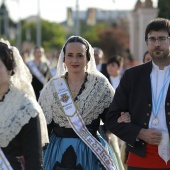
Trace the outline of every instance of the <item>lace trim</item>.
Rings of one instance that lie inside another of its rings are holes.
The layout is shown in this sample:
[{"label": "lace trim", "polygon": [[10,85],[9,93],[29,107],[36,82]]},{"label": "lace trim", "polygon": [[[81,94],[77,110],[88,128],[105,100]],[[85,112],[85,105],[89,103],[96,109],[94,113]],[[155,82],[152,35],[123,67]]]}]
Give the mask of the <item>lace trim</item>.
[{"label": "lace trim", "polygon": [[[96,74],[89,74],[88,72],[87,80],[85,83],[85,88],[83,89],[81,94],[77,96],[76,104],[78,105],[79,113],[82,117],[86,125],[87,125],[91,124],[93,120],[97,119],[102,112],[103,112],[105,108],[108,108],[113,99],[114,91],[112,87],[108,81],[104,76],[94,75]],[[42,91],[39,99],[39,103],[42,108],[46,118],[47,124],[50,124],[52,120],[53,119],[55,123],[59,124],[60,128],[61,127],[71,128],[67,120],[62,111],[62,109],[58,99],[55,94],[56,93],[53,80],[57,78],[52,78],[47,84]]]},{"label": "lace trim", "polygon": [[37,102],[33,98],[29,98],[27,94],[25,94],[13,86],[10,86],[10,91],[6,95],[4,101],[0,102],[0,147],[4,147],[8,146],[9,142],[18,134],[23,126],[28,123],[31,117],[35,117],[39,114],[40,121],[42,140],[42,144],[48,143],[48,136],[47,132],[45,119],[41,109]]},{"label": "lace trim", "polygon": [[3,96],[1,100],[0,98],[0,102],[4,101],[5,97],[5,96],[10,90],[9,88],[8,90]]}]

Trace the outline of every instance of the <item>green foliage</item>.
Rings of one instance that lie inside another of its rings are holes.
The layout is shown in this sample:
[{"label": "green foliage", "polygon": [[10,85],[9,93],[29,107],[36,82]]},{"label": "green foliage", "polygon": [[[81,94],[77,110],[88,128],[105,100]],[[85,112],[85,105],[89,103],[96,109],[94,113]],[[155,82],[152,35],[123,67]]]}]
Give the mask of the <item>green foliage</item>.
[{"label": "green foliage", "polygon": [[99,36],[101,31],[105,29],[106,25],[102,24],[98,24],[94,26],[90,26],[83,24],[81,30],[82,34],[82,38],[83,37],[88,40],[90,44],[94,47],[99,47],[100,45],[100,41]]},{"label": "green foliage", "polygon": [[[45,20],[41,20],[41,33],[42,47],[47,51],[51,49],[61,49],[65,41],[65,38],[67,33],[62,26],[56,23],[50,22]],[[36,44],[36,23],[34,22],[24,22],[22,26],[22,42],[24,41],[28,41],[34,43],[32,44]]]},{"label": "green foliage", "polygon": [[170,19],[170,0],[158,0],[158,6],[159,10],[158,17]]},{"label": "green foliage", "polygon": [[129,44],[129,40],[128,33],[121,29],[122,28],[116,27],[109,27],[111,28],[107,28],[100,33],[100,45],[102,48],[105,54],[106,59],[107,59],[112,56],[117,55],[121,55],[121,57],[127,48],[128,48]]},{"label": "green foliage", "polygon": [[[85,22],[81,22],[80,27],[80,36],[81,36],[88,40],[92,47],[98,47],[102,49],[104,51],[106,59],[111,56],[117,54],[121,54],[128,47],[129,39],[128,34],[126,30],[118,26],[114,26],[110,23],[102,22],[95,24],[97,25],[91,26],[87,25]],[[68,33],[61,24],[53,23],[45,20],[41,20],[41,24],[42,46],[45,50],[47,52],[53,49],[57,49],[60,50],[68,37],[71,35],[74,35],[73,30],[74,32],[74,27],[70,28],[68,28]],[[34,44],[36,43],[36,23],[34,22],[24,22],[22,25],[22,42],[27,41],[28,41]]]},{"label": "green foliage", "polygon": [[81,36],[88,40],[92,47],[97,47],[101,48],[104,52],[105,56],[105,59],[107,59],[111,56],[116,55],[122,55],[124,52],[129,46],[129,37],[128,33],[125,29],[120,26],[115,25],[111,25],[111,23],[106,23],[102,22],[104,23],[99,23],[93,26],[88,26],[87,24],[83,23],[81,23]]},{"label": "green foliage", "polygon": [[61,49],[61,48],[65,42],[66,31],[65,31],[61,25],[54,23],[50,23],[46,21],[42,21],[42,26],[43,24],[42,31],[42,43],[44,47],[52,48],[56,48]]}]

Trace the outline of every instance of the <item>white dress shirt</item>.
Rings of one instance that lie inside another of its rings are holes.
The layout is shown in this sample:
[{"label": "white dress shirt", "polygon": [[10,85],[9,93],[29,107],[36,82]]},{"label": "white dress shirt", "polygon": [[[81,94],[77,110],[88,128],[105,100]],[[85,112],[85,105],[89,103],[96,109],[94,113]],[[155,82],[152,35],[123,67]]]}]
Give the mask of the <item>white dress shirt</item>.
[{"label": "white dress shirt", "polygon": [[[153,64],[153,66],[151,74],[151,79],[152,89],[156,98],[157,101],[160,91],[161,90],[164,83],[167,78],[169,72],[170,66],[167,66],[163,69],[165,70],[160,70],[159,67],[152,62]],[[161,131],[168,131],[166,122],[165,105],[165,101],[169,85],[170,81],[170,79],[169,78],[166,84],[164,89],[163,96],[158,112],[156,116],[157,117],[159,121],[158,125],[154,125],[152,122],[155,117],[155,116],[152,111],[149,124],[149,128],[155,128]]]},{"label": "white dress shirt", "polygon": [[101,73],[102,65],[101,63],[96,66],[98,71],[100,71]]},{"label": "white dress shirt", "polygon": [[118,76],[114,77],[110,76],[110,80],[113,87],[115,90],[117,88],[120,82],[120,78],[121,78],[119,74]]}]

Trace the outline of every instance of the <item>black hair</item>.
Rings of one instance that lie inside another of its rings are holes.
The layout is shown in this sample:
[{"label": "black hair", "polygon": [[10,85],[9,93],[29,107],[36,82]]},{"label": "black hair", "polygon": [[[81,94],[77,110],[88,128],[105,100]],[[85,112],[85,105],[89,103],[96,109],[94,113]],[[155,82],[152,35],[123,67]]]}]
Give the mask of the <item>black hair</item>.
[{"label": "black hair", "polygon": [[[87,61],[91,60],[90,59],[89,46],[88,44],[82,37],[78,36],[74,36],[70,38],[69,38],[65,45],[64,45],[63,49],[64,55],[65,55],[66,49],[67,44],[69,43],[78,42],[84,44],[86,47],[86,51]],[[64,61],[65,59],[65,58],[64,56]]]},{"label": "black hair", "polygon": [[11,74],[12,76],[14,73],[14,71],[13,71],[15,67],[14,57],[13,56],[13,52],[12,50],[8,48],[7,44],[0,42],[0,58],[4,64],[8,71],[12,71]]},{"label": "black hair", "polygon": [[160,31],[162,30],[168,32],[169,37],[170,35],[170,20],[163,18],[157,18],[153,20],[151,20],[151,21],[147,26],[145,32],[145,41],[147,41],[149,32],[152,31]]},{"label": "black hair", "polygon": [[122,66],[123,62],[123,58],[120,56],[113,56],[109,58],[107,62],[107,65],[112,63],[116,63],[119,67]]},{"label": "black hair", "polygon": [[40,46],[35,46],[33,52],[35,55],[35,51],[38,49],[42,50],[44,49]]}]

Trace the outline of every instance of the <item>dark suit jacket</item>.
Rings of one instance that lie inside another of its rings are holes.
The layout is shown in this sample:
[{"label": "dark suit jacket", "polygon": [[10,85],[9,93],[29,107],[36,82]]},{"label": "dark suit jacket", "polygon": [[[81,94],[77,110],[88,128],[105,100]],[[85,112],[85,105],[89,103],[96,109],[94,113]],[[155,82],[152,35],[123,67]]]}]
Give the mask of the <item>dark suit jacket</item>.
[{"label": "dark suit jacket", "polygon": [[[106,116],[106,126],[109,131],[117,135],[118,137],[127,142],[129,151],[130,151],[142,157],[145,157],[146,143],[142,140],[136,141],[139,131],[143,128],[147,129],[149,125],[149,121],[151,113],[152,108],[151,85],[150,78],[150,74],[152,70],[152,62],[148,62],[148,63],[137,66],[126,70],[122,77],[119,85],[116,90],[114,98],[109,110]],[[168,90],[165,103],[165,109],[167,128],[170,133],[170,86]],[[126,111],[130,113],[131,117],[131,123],[117,123],[117,120],[120,115],[120,111]]]},{"label": "dark suit jacket", "polygon": [[100,71],[104,76],[109,77],[109,75],[107,71],[107,64],[103,63],[101,67],[101,71]]}]

